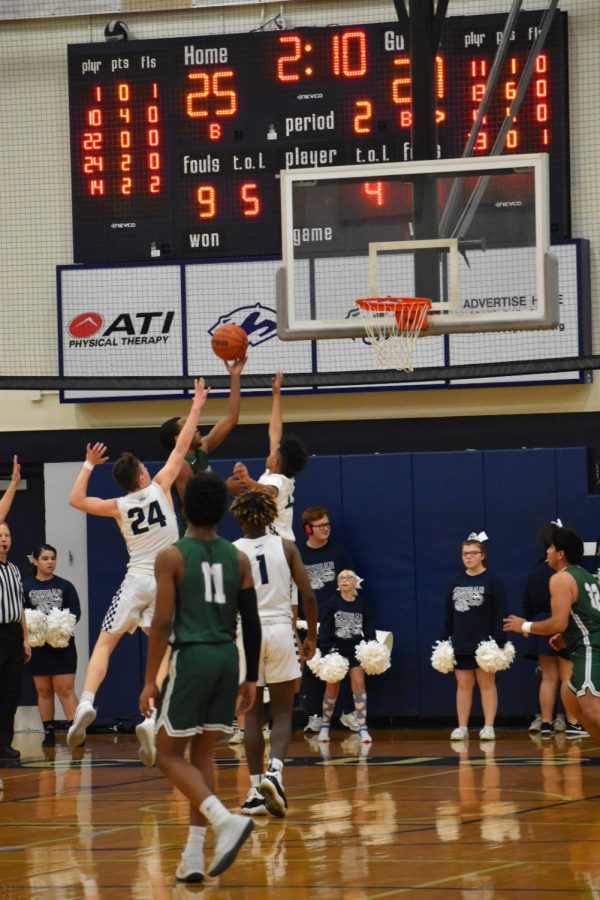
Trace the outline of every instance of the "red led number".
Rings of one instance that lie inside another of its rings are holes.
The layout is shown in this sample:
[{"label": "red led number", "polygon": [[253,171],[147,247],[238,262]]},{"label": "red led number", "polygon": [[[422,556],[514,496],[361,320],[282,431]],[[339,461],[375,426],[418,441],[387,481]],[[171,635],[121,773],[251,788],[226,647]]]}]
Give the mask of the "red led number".
[{"label": "red led number", "polygon": [[255,217],[261,214],[261,203],[259,198],[256,194],[258,185],[254,182],[245,182],[240,189],[240,197],[242,204],[242,214],[246,217]]},{"label": "red led number", "polygon": [[277,60],[277,78],[282,82],[296,82],[300,80],[300,74],[295,71],[289,71],[301,59],[302,51],[302,42],[299,37],[291,35],[279,36],[279,43],[282,48],[288,49],[291,51],[285,55],[280,56]]},{"label": "red led number", "polygon": [[370,198],[374,205],[381,207],[383,206],[385,201],[384,192],[384,186],[383,182],[365,182],[363,185],[363,190],[365,195]]},{"label": "red led number", "polygon": [[355,100],[355,106],[356,114],[353,118],[353,130],[355,134],[370,134],[372,131],[373,105],[370,100]]},{"label": "red led number", "polygon": [[335,76],[347,78],[356,78],[363,77],[367,72],[367,38],[364,31],[349,31],[342,34],[333,35],[332,42],[332,71]]},{"label": "red led number", "polygon": [[214,187],[207,185],[201,185],[196,192],[196,198],[198,205],[198,217],[202,219],[214,219],[217,213],[216,192]]},{"label": "red led number", "polygon": [[[198,81],[200,90],[189,92],[186,97],[186,115],[191,118],[204,118],[210,115],[222,117],[227,117],[235,115],[238,109],[237,94],[233,86],[228,86],[227,82],[234,77],[234,72],[230,70],[223,70],[210,73],[204,72],[188,72],[188,78],[192,81]],[[200,101],[205,101],[215,97],[219,104],[214,110],[209,109],[205,103]]]}]

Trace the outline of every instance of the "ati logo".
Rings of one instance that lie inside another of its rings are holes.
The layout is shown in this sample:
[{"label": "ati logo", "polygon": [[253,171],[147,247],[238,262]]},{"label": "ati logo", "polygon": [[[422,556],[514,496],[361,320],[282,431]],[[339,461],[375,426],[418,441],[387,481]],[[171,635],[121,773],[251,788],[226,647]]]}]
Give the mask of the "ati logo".
[{"label": "ati logo", "polygon": [[[128,313],[120,314],[101,332],[102,336],[121,335],[131,336],[148,334],[154,324],[154,330],[162,334],[168,334],[170,330],[175,315],[175,311],[159,312],[142,312],[132,315]],[[100,314],[93,312],[87,312],[74,317],[67,326],[70,337],[77,339],[87,339],[100,332],[104,324],[104,319]]]},{"label": "ati logo", "polygon": [[70,335],[75,338],[87,338],[99,331],[103,324],[103,319],[99,314],[91,312],[87,312],[77,316],[69,323],[68,330]]},{"label": "ati logo", "polygon": [[276,336],[277,327],[275,310],[260,303],[236,308],[221,316],[207,331],[211,335],[220,326],[224,324],[238,324],[247,332],[250,346],[255,347],[267,341]]}]

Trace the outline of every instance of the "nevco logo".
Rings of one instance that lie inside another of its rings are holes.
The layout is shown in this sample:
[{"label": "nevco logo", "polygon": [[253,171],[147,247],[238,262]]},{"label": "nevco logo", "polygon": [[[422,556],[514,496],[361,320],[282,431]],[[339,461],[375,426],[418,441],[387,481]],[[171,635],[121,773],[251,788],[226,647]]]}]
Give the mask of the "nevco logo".
[{"label": "nevco logo", "polygon": [[114,229],[127,228],[135,228],[138,224],[135,222],[131,222],[121,223],[113,222],[110,227]]},{"label": "nevco logo", "polygon": [[523,206],[523,202],[519,200],[513,200],[511,201],[498,201],[494,204],[497,208],[502,207],[519,207]]},{"label": "nevco logo", "polygon": [[67,329],[70,339],[68,343],[69,348],[110,347],[150,344],[163,344],[168,342],[176,311],[152,311],[154,312],[121,313],[104,328],[104,318],[97,312],[87,312],[78,315],[69,322]]}]

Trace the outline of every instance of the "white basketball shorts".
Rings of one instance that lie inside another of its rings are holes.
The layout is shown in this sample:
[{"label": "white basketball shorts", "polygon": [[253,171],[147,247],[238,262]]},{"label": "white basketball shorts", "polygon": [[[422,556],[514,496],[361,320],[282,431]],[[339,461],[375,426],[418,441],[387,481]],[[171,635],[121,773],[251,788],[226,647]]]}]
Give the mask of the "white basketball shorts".
[{"label": "white basketball shorts", "polygon": [[143,629],[149,629],[153,617],[156,597],[156,582],[154,574],[128,571],[122,583],[113,598],[102,623],[101,630],[113,634],[132,633],[139,627]]},{"label": "white basketball shorts", "polygon": [[262,636],[261,652],[257,685],[263,687],[269,684],[275,684],[293,680],[301,676],[301,669],[294,631],[290,621],[280,623],[270,624],[261,621]]}]

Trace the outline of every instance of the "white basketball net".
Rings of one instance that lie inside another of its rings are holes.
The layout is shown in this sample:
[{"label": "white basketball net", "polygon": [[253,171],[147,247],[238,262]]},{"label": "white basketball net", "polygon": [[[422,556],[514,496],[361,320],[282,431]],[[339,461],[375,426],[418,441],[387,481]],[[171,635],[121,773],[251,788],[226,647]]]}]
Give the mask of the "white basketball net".
[{"label": "white basketball net", "polygon": [[394,298],[357,300],[357,304],[372,348],[377,366],[383,369],[396,369],[401,371],[410,372],[414,370],[413,359],[415,345],[425,323],[427,314],[431,305],[430,301],[419,298],[398,299]]}]

